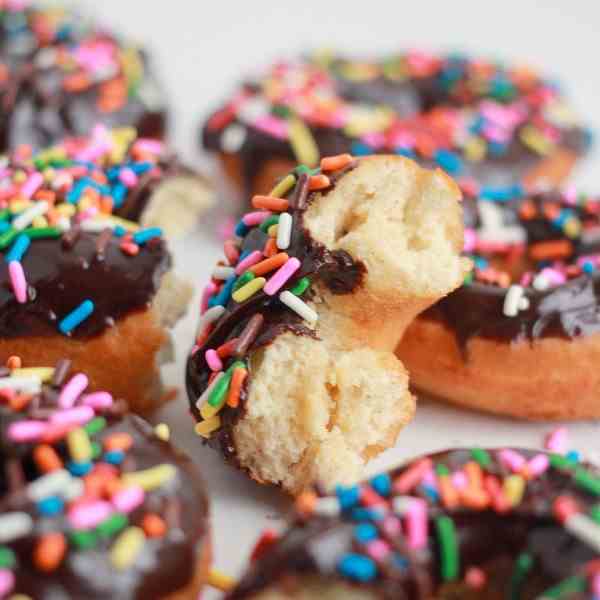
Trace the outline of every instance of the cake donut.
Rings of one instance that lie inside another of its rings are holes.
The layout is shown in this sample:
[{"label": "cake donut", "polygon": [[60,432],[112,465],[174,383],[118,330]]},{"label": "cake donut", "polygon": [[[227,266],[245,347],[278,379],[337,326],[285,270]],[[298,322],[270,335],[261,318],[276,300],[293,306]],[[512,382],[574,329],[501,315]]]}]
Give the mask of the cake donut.
[{"label": "cake donut", "polygon": [[414,158],[425,166],[439,166],[457,180],[477,179],[495,193],[505,193],[522,180],[558,183],[568,174],[575,161],[589,146],[590,134],[575,118],[556,84],[524,66],[503,64],[457,54],[434,54],[421,51],[408,51],[375,60],[352,60],[333,54],[315,54],[294,60],[273,63],[263,75],[239,86],[227,102],[207,119],[202,134],[204,147],[218,155],[231,180],[249,194],[266,189],[274,177],[286,172],[298,161],[314,167],[321,156],[349,152],[354,155],[397,153]]},{"label": "cake donut", "polygon": [[0,100],[2,107],[0,122],[0,152],[5,152],[25,144],[41,149],[53,144],[65,137],[87,135],[96,123],[101,122],[110,127],[135,126],[143,137],[163,138],[166,127],[166,110],[162,92],[151,69],[147,54],[131,41],[119,37],[84,18],[75,11],[59,6],[48,7],[28,0],[3,0],[0,6]]},{"label": "cake donut", "polygon": [[394,443],[398,433],[413,415],[414,401],[408,390],[406,371],[392,353],[403,330],[416,314],[458,285],[469,266],[460,253],[463,230],[458,187],[441,171],[426,171],[404,157],[382,156],[354,159],[348,154],[323,159],[318,169],[299,166],[283,178],[267,196],[257,195],[251,200],[255,210],[245,215],[235,229],[239,239],[224,243],[225,259],[213,270],[213,279],[205,289],[196,343],[188,360],[187,389],[197,433],[258,482],[277,484],[292,494],[314,481],[356,481],[366,461]]},{"label": "cake donut", "polygon": [[153,428],[147,422],[127,412],[126,402],[105,391],[90,392],[82,383],[88,379],[85,373],[75,371],[66,358],[49,367],[23,363],[23,367],[0,367],[0,509],[0,597],[15,600],[86,598],[95,599],[195,599],[208,576],[211,554],[208,502],[203,484],[190,460],[169,444],[169,429],[164,423]]},{"label": "cake donut", "polygon": [[169,329],[185,311],[192,289],[171,272],[171,258],[160,228],[136,224],[130,217],[148,223],[162,213],[163,205],[185,201],[176,195],[190,185],[189,193],[202,184],[165,153],[161,142],[139,138],[131,130],[108,131],[100,126],[90,139],[74,140],[31,156],[21,148],[4,161],[0,176],[0,362],[17,353],[26,363],[49,366],[65,356],[72,360],[75,369],[86,372],[93,387],[110,390],[119,396],[128,396],[133,409],[146,412],[160,403],[158,364],[171,358]]},{"label": "cake donut", "polygon": [[498,449],[466,448],[445,451],[416,459],[404,467],[393,469],[352,487],[338,487],[334,494],[318,489],[303,493],[297,500],[291,525],[278,541],[265,536],[255,552],[256,559],[227,600],[339,599],[361,600],[448,599],[593,600],[600,590],[600,469],[578,460],[576,456],[507,448]]},{"label": "cake donut", "polygon": [[597,367],[600,356],[600,278],[600,198],[569,189],[532,192],[501,202],[485,199],[467,198],[464,203],[466,225],[465,250],[474,260],[475,268],[462,287],[420,316],[409,328],[398,349],[398,354],[405,363],[417,389],[467,407],[528,419],[576,419],[600,417],[600,378]]}]

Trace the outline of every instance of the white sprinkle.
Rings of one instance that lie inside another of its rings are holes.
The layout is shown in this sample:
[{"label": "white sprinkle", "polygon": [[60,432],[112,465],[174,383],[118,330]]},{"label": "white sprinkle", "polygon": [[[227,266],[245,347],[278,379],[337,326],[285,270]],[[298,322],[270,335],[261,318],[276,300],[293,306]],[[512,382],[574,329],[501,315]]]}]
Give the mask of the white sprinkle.
[{"label": "white sprinkle", "polygon": [[316,312],[302,300],[287,290],[282,292],[279,296],[279,300],[311,324],[314,324],[318,320],[318,316]]},{"label": "white sprinkle", "polygon": [[114,229],[115,227],[115,223],[107,219],[87,219],[80,223],[81,230],[88,232],[100,232],[107,228]]},{"label": "white sprinkle", "polygon": [[39,478],[28,485],[27,490],[28,497],[34,502],[38,502],[47,497],[61,494],[64,488],[68,485],[72,478],[69,472],[64,469],[58,469]]},{"label": "white sprinkle", "polygon": [[24,512],[11,512],[0,516],[0,543],[5,543],[10,542],[27,535],[33,530],[33,521],[31,516]]},{"label": "white sprinkle", "polygon": [[414,499],[408,496],[398,496],[393,499],[392,505],[394,513],[401,515],[407,514],[409,510]]},{"label": "white sprinkle", "polygon": [[270,105],[258,96],[255,96],[244,101],[238,109],[237,114],[238,118],[243,122],[247,124],[253,124],[258,119],[268,114],[270,110]]},{"label": "white sprinkle", "polygon": [[564,524],[565,528],[573,535],[577,538],[593,548],[596,552],[600,552],[600,525],[585,515],[578,513],[569,517]]},{"label": "white sprinkle", "polygon": [[207,326],[216,321],[225,313],[225,307],[221,305],[217,305],[209,309],[200,317],[198,325],[196,334],[196,338],[205,330]]},{"label": "white sprinkle", "polygon": [[223,266],[216,266],[213,271],[212,277],[219,280],[226,280],[235,274],[235,270],[233,267]]},{"label": "white sprinkle", "polygon": [[511,285],[508,290],[505,297],[503,307],[503,315],[510,317],[516,317],[519,311],[527,310],[530,304],[528,299],[525,295],[525,291],[523,287],[519,285]]},{"label": "white sprinkle", "polygon": [[27,209],[12,221],[12,227],[17,230],[23,230],[37,217],[46,213],[49,207],[49,206],[47,201],[39,201],[34,205]]},{"label": "white sprinkle", "polygon": [[317,499],[314,509],[315,514],[322,516],[329,516],[334,517],[339,515],[341,511],[340,503],[338,498],[333,496],[330,496]]},{"label": "white sprinkle", "polygon": [[36,66],[42,69],[48,69],[52,67],[56,64],[57,51],[53,48],[47,47],[43,48],[36,53],[35,60]]},{"label": "white sprinkle", "polygon": [[58,220],[56,224],[56,227],[62,231],[65,232],[71,229],[71,223],[68,217],[64,216],[61,216]]},{"label": "white sprinkle", "polygon": [[196,408],[201,409],[204,404],[208,399],[209,396],[213,389],[220,379],[224,376],[224,371],[220,371],[215,377],[211,383],[206,389],[199,397],[196,402]]},{"label": "white sprinkle", "polygon": [[292,227],[293,219],[289,213],[285,213],[285,212],[280,214],[278,225],[277,236],[276,243],[278,248],[284,250],[288,248],[290,244],[291,238]]},{"label": "white sprinkle", "polygon": [[83,495],[85,486],[82,479],[77,477],[71,477],[70,481],[64,487],[61,491],[61,494],[65,501],[68,502],[73,500]]},{"label": "white sprinkle", "polygon": [[235,123],[228,126],[221,135],[220,143],[222,151],[226,153],[236,153],[241,149],[247,137],[246,128],[239,124]]},{"label": "white sprinkle", "polygon": [[547,290],[550,286],[550,282],[545,275],[540,273],[534,278],[532,284],[534,288],[539,291],[543,291]]},{"label": "white sprinkle", "polygon": [[40,378],[32,376],[30,377],[6,377],[0,378],[0,389],[8,389],[19,390],[31,393],[38,393],[41,389]]}]

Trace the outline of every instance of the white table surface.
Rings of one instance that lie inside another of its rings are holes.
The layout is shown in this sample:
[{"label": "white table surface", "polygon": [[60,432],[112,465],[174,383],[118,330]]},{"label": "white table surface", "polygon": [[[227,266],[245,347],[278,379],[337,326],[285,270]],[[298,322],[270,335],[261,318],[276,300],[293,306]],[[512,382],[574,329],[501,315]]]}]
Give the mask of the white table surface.
[{"label": "white table surface", "polygon": [[[367,2],[262,0],[242,1],[171,0],[167,2],[132,0],[79,0],[78,5],[99,15],[104,22],[125,32],[151,47],[175,110],[171,141],[186,159],[209,170],[212,165],[196,146],[198,121],[225,96],[238,77],[283,54],[289,55],[307,48],[327,46],[371,54],[411,46],[456,49],[509,59],[521,59],[552,74],[564,82],[578,111],[587,116],[592,126],[600,132],[600,69],[598,65],[600,6],[597,2],[552,0],[540,1],[507,0],[491,3],[456,0],[446,3],[422,0],[416,2],[377,0]],[[192,430],[183,393],[158,417],[171,425],[173,440],[194,457],[208,484],[212,505],[216,566],[231,575],[239,574],[255,539],[263,528],[276,525],[289,503],[277,491],[255,485],[239,473],[223,464],[217,454],[202,446]],[[466,412],[421,400],[415,420],[402,432],[397,445],[371,464],[372,469],[389,465],[401,459],[455,444],[521,445],[539,446],[545,433],[552,429],[550,424],[521,423]],[[204,283],[221,250],[214,228],[221,217],[214,213],[195,234],[174,245],[177,270],[199,286]],[[182,388],[185,358],[195,331],[198,301],[196,296],[187,317],[176,328],[177,363],[164,368],[166,383]],[[600,451],[600,422],[572,424],[569,428],[572,444],[589,453]],[[577,172],[575,179],[587,189],[600,191],[600,176],[596,169],[597,152]],[[207,593],[206,598],[219,598],[219,594]]]}]

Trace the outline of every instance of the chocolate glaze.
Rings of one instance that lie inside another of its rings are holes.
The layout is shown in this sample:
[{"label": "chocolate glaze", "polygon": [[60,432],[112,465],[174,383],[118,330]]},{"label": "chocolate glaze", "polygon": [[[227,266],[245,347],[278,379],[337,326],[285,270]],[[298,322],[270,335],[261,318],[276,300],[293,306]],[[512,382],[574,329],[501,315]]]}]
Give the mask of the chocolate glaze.
[{"label": "chocolate glaze", "polygon": [[[226,306],[226,311],[202,347],[189,357],[186,370],[186,382],[191,411],[196,420],[201,420],[196,400],[207,387],[211,372],[206,362],[205,353],[207,349],[218,347],[227,341],[240,335],[253,315],[262,314],[264,319],[260,332],[248,349],[246,355],[264,348],[285,332],[318,338],[314,330],[306,326],[300,317],[278,300],[278,295],[270,296],[261,291],[239,305],[231,298]],[[290,289],[303,277],[309,278],[312,286],[322,284],[333,294],[349,294],[361,285],[366,271],[365,265],[342,250],[330,251],[322,244],[313,239],[303,223],[304,213],[315,197],[314,193],[309,194],[302,208],[296,207],[298,189],[306,178],[300,177],[296,188],[290,191],[287,196],[291,204],[290,211],[293,216],[293,224],[290,245],[286,252],[289,256],[298,258],[302,265],[285,287]],[[229,461],[238,466],[232,428],[243,415],[251,383],[252,366],[248,360],[249,376],[246,380],[240,399],[240,406],[236,409],[225,406],[220,413],[222,427],[207,440],[210,446],[222,452]],[[243,240],[240,249],[241,253],[262,249],[270,236],[259,227],[252,228]],[[331,187],[320,194],[329,192],[345,171],[330,177]],[[310,300],[314,292],[310,288],[303,296],[304,301]]]},{"label": "chocolate glaze", "polygon": [[[508,598],[516,557],[525,551],[534,559],[533,568],[527,575],[520,594],[509,596],[521,600],[537,599],[544,591],[572,575],[582,574],[584,565],[598,558],[598,553],[564,529],[553,516],[553,502],[559,495],[575,499],[584,515],[597,503],[597,497],[575,484],[573,470],[550,467],[548,471],[528,482],[521,502],[507,513],[501,514],[490,509],[474,510],[462,506],[449,510],[431,499],[419,485],[410,495],[427,501],[429,529],[428,544],[423,550],[410,550],[403,534],[389,535],[378,525],[380,535],[403,560],[403,566],[396,567],[388,561],[379,565],[378,574],[370,581],[361,584],[348,579],[337,570],[338,560],[347,553],[367,554],[354,538],[355,526],[363,520],[352,518],[348,511],[338,518],[314,516],[308,519],[300,513],[295,514],[287,531],[247,572],[226,600],[239,600],[251,597],[274,586],[300,588],[305,578],[318,577],[328,582],[336,582],[359,587],[385,600],[429,600],[453,598],[492,599]],[[459,547],[460,573],[454,582],[442,582],[440,572],[440,549],[434,521],[441,515],[449,515],[454,522]],[[472,459],[469,450],[458,449],[430,455],[434,465],[444,465],[452,472]],[[464,582],[465,571],[471,567],[478,567],[485,572],[487,584],[477,591]],[[494,456],[495,450],[489,450],[494,462],[483,471],[502,478],[512,473]],[[389,472],[392,481],[409,469],[409,465]],[[565,597],[591,600],[593,594],[590,590],[579,595],[570,595]],[[517,450],[528,460],[538,453],[527,450]],[[583,465],[593,476],[598,477],[598,468]]]},{"label": "chocolate glaze", "polygon": [[[130,125],[136,128],[142,137],[163,138],[166,130],[166,112],[161,92],[152,71],[148,55],[108,33],[82,24],[81,16],[67,13],[49,39],[48,34],[36,33],[44,16],[44,11],[35,7],[28,7],[21,11],[3,11],[0,15],[0,65],[7,70],[7,76],[0,84],[0,102],[2,106],[0,121],[0,153],[28,143],[35,150],[49,146],[68,136],[87,136],[95,124],[103,123],[110,127]],[[68,53],[92,44],[108,44],[120,52],[124,50],[135,52],[141,71],[140,79],[134,83],[127,82],[127,97],[116,107],[107,109],[99,107],[102,86],[123,76],[122,67],[118,66],[113,74],[91,82],[83,90],[65,90],[64,81],[74,72],[54,63],[44,64],[49,52]]]}]

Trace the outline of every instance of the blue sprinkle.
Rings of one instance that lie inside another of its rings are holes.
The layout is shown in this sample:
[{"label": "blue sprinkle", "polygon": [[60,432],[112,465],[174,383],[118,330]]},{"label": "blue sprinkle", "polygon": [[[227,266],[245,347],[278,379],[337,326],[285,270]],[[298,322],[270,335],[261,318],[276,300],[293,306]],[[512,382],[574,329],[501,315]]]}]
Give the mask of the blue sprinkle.
[{"label": "blue sprinkle", "polygon": [[584,261],[582,267],[582,271],[587,274],[591,274],[595,272],[595,268],[592,262],[588,260]]},{"label": "blue sprinkle", "polygon": [[209,308],[219,305],[226,306],[231,296],[232,292],[233,286],[237,278],[238,277],[234,275],[229,278],[226,281],[223,285],[222,288],[218,294],[209,299],[208,304]]},{"label": "blue sprinkle", "polygon": [[105,453],[103,457],[104,461],[114,465],[120,465],[124,458],[124,453],[121,451],[114,450],[116,451],[110,451]]},{"label": "blue sprinkle", "polygon": [[477,134],[481,131],[485,124],[485,120],[482,116],[478,116],[474,122],[473,122],[469,128],[469,131],[473,134]]},{"label": "blue sprinkle", "polygon": [[496,141],[488,141],[488,150],[490,155],[498,157],[498,156],[502,156],[506,154],[508,150],[508,144],[500,143]]},{"label": "blue sprinkle", "polygon": [[13,261],[21,261],[31,242],[29,237],[25,234],[21,233],[17,237],[12,245],[10,250],[5,256],[5,260],[7,263]]},{"label": "blue sprinkle", "polygon": [[395,567],[402,571],[404,571],[408,568],[409,564],[408,560],[403,556],[397,553],[393,553],[392,560]]},{"label": "blue sprinkle", "polygon": [[50,496],[38,502],[37,507],[39,513],[45,516],[53,516],[61,513],[64,507],[64,502],[60,497],[56,496]]},{"label": "blue sprinkle", "polygon": [[114,166],[109,169],[106,173],[106,175],[109,181],[115,181],[119,178],[120,172],[122,168],[121,166]]},{"label": "blue sprinkle", "polygon": [[7,221],[0,221],[0,234],[5,232],[11,229],[11,224]]},{"label": "blue sprinkle", "polygon": [[59,330],[65,335],[69,333],[85,320],[93,313],[95,306],[91,300],[87,299],[80,304],[77,308],[70,313],[59,322]]},{"label": "blue sprinkle", "polygon": [[416,158],[416,154],[412,149],[404,147],[397,147],[394,152],[398,155],[413,159]]},{"label": "blue sprinkle", "polygon": [[136,244],[141,245],[154,238],[161,237],[162,235],[162,230],[156,227],[154,228],[149,228],[140,230],[136,232],[133,236],[133,240]]},{"label": "blue sprinkle", "polygon": [[484,270],[488,268],[489,264],[488,260],[485,259],[481,257],[476,257],[474,258],[475,268],[482,270]]},{"label": "blue sprinkle", "polygon": [[356,540],[360,543],[367,543],[377,538],[378,536],[378,530],[373,524],[369,523],[362,523],[354,527],[354,536]]},{"label": "blue sprinkle", "polygon": [[382,520],[385,516],[385,510],[381,507],[374,507],[370,508],[362,507],[355,507],[351,509],[349,516],[351,520],[356,521],[378,521]]},{"label": "blue sprinkle", "polygon": [[80,200],[81,196],[86,188],[91,187],[95,189],[100,193],[104,195],[108,195],[112,192],[108,186],[102,185],[92,179],[87,177],[84,177],[79,180],[69,192],[66,197],[67,202],[75,204]]},{"label": "blue sprinkle", "polygon": [[573,211],[566,209],[562,209],[556,218],[552,222],[553,225],[558,228],[562,228],[565,222],[573,215]]},{"label": "blue sprinkle", "polygon": [[373,488],[380,496],[387,497],[391,492],[391,479],[387,473],[382,473],[372,478],[370,482]]},{"label": "blue sprinkle", "polygon": [[342,510],[346,510],[355,506],[359,503],[360,497],[360,488],[357,486],[344,486],[338,485],[336,488],[336,494],[340,502]]},{"label": "blue sprinkle", "polygon": [[463,160],[455,153],[444,149],[440,149],[435,152],[434,158],[439,166],[451,175],[460,175],[464,168]]},{"label": "blue sprinkle", "polygon": [[153,164],[149,162],[141,162],[139,163],[132,163],[128,165],[135,174],[140,175],[150,170],[153,166]]},{"label": "blue sprinkle", "polygon": [[125,234],[126,236],[127,231],[124,227],[120,225],[116,225],[113,230],[113,232],[114,236],[119,237],[119,238],[124,236]]},{"label": "blue sprinkle", "polygon": [[123,204],[125,197],[127,193],[127,189],[125,185],[119,181],[117,181],[112,188],[108,194],[112,196],[115,209],[118,208]]},{"label": "blue sprinkle", "polygon": [[347,578],[362,582],[367,582],[373,580],[377,574],[377,568],[375,562],[368,557],[359,554],[349,553],[342,556],[338,563],[338,569],[341,574]]},{"label": "blue sprinkle", "polygon": [[503,202],[518,198],[523,196],[523,187],[519,184],[515,184],[515,185],[503,187],[499,187],[483,186],[480,191],[480,198],[494,201]]},{"label": "blue sprinkle", "polygon": [[245,259],[246,257],[250,255],[252,251],[250,250],[245,250],[241,252],[238,261],[238,263]]},{"label": "blue sprinkle", "polygon": [[245,237],[250,230],[250,227],[246,225],[243,221],[244,220],[240,220],[237,224],[234,231],[236,236],[241,237]]},{"label": "blue sprinkle", "polygon": [[92,468],[92,462],[70,462],[67,466],[67,468],[72,475],[79,477],[83,476],[90,472]]},{"label": "blue sprinkle", "polygon": [[439,498],[439,494],[437,490],[433,487],[429,485],[421,485],[420,489],[428,499],[435,503]]},{"label": "blue sprinkle", "polygon": [[368,145],[358,141],[352,142],[351,151],[352,155],[357,156],[365,156],[373,154],[373,149]]},{"label": "blue sprinkle", "polygon": [[569,461],[577,463],[579,462],[581,457],[579,452],[575,450],[570,450],[572,451],[567,452],[566,457]]}]

